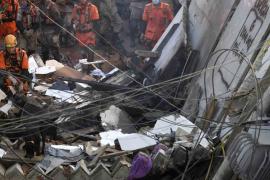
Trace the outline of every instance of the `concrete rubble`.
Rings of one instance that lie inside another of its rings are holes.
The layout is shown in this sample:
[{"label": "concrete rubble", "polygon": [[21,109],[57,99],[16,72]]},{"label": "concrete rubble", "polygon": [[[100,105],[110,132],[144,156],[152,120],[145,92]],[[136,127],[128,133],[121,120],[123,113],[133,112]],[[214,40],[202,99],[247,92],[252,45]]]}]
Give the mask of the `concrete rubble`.
[{"label": "concrete rubble", "polygon": [[[60,48],[61,58],[56,60],[50,57],[45,62],[38,53],[29,56],[29,72],[34,77],[30,83],[30,90],[27,94],[21,93],[21,88],[10,87],[11,96],[0,89],[0,180],[33,180],[42,179],[65,180],[115,180],[156,179],[167,180],[192,179],[196,180],[205,179],[224,180],[231,179],[268,180],[270,173],[270,127],[270,92],[268,75],[270,67],[270,30],[270,3],[266,0],[238,1],[238,0],[163,0],[174,6],[174,18],[152,49],[144,46],[141,41],[145,41],[143,32],[136,32],[137,39],[132,39],[131,19],[127,16],[130,8],[142,11],[147,1],[106,0],[98,1],[100,10],[107,10],[101,14],[101,23],[97,24],[102,31],[96,36],[106,36],[102,40],[97,38],[97,47],[102,44],[102,48],[89,47],[94,53],[94,61],[90,62],[82,56],[80,47],[74,47],[75,41],[64,32],[61,39],[66,46]],[[71,13],[74,1],[70,1],[68,7],[64,7],[67,1],[59,0],[61,13],[65,14],[66,28],[72,28]],[[11,82],[17,82],[16,78],[9,76]],[[110,42],[105,42],[108,37]]]},{"label": "concrete rubble", "polygon": [[[67,67],[55,60],[47,61],[46,64],[41,63],[38,55],[30,56],[31,62],[30,72],[34,74],[33,85],[33,90],[36,94],[29,94],[26,101],[28,105],[23,107],[37,116],[40,113],[54,112],[43,116],[42,117],[44,125],[50,129],[57,125],[56,135],[52,134],[54,130],[47,131],[49,135],[44,143],[44,154],[40,156],[37,152],[33,152],[33,157],[27,158],[22,156],[28,151],[25,144],[18,145],[19,141],[14,142],[9,140],[9,138],[2,138],[3,153],[0,162],[0,177],[10,179],[27,179],[31,180],[42,178],[82,180],[83,179],[105,179],[122,180],[137,176],[136,172],[137,164],[145,157],[151,165],[145,173],[143,169],[138,170],[143,172],[141,177],[148,176],[163,175],[173,170],[170,166],[174,167],[186,163],[186,156],[182,156],[178,161],[172,161],[174,155],[179,155],[176,144],[180,142],[181,146],[185,146],[190,142],[190,150],[195,146],[194,141],[196,137],[194,129],[195,125],[182,116],[175,114],[176,115],[165,116],[161,114],[156,117],[151,115],[144,115],[148,118],[155,117],[155,121],[147,126],[143,124],[136,126],[138,119],[133,113],[138,114],[143,117],[143,113],[137,110],[131,110],[124,106],[117,106],[117,104],[108,106],[105,100],[102,106],[104,110],[95,112],[90,109],[96,106],[95,100],[108,95],[110,91],[101,91],[105,89],[113,88],[126,91],[119,78],[116,82],[107,83],[119,75],[117,68],[106,74],[99,69],[89,75],[83,74],[79,65],[77,70]],[[17,108],[9,101],[0,107],[5,116],[16,117],[11,113],[11,109]],[[164,119],[177,123],[186,124],[182,128],[164,121]],[[108,81],[102,84],[103,79],[109,74],[113,77]],[[201,144],[204,149],[208,152],[208,145],[204,139],[205,144]],[[136,103],[138,99],[130,99],[126,102]],[[82,60],[81,63],[91,66],[96,63],[86,63]],[[33,127],[29,126],[32,132],[37,130]],[[121,98],[112,96],[110,100]],[[27,162],[27,168],[21,168]],[[59,111],[64,106],[67,110]],[[104,74],[98,78],[98,74]],[[63,82],[63,78],[69,79]],[[101,83],[92,84],[95,81]],[[77,82],[76,78],[82,80]],[[46,122],[51,121],[53,125]],[[5,95],[1,95],[5,100]],[[138,155],[142,155],[140,160]],[[190,136],[194,136],[191,140]],[[10,162],[15,164],[10,165]]]}]

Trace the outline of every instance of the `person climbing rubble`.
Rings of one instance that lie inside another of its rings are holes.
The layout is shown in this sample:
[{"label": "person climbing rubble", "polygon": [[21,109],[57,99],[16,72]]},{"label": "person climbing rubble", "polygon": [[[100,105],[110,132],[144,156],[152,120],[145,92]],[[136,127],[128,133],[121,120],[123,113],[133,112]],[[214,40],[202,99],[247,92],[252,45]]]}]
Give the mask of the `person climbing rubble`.
[{"label": "person climbing rubble", "polygon": [[25,0],[20,0],[20,7],[18,12],[17,21],[17,26],[20,33],[18,39],[19,46],[27,51],[28,55],[30,55],[36,52],[37,50],[37,30],[39,26],[38,18],[39,14],[38,9],[34,5],[29,3],[29,1]]},{"label": "person climbing rubble", "polygon": [[10,73],[12,73],[12,75],[7,73],[1,72],[0,81],[0,87],[8,96],[12,96],[19,93],[25,94],[28,92],[29,88],[27,79],[28,80],[32,78],[28,71],[29,66],[28,63],[28,57],[26,51],[20,48],[16,47],[17,45],[17,40],[15,36],[11,34],[10,34],[5,37],[4,41],[5,45],[5,50],[0,51],[0,70],[4,70]]},{"label": "person climbing rubble", "polygon": [[147,48],[152,48],[161,36],[173,18],[173,13],[169,4],[161,2],[160,0],[152,0],[152,3],[147,4],[144,9],[143,17],[143,21],[147,23],[145,32],[144,37],[145,44]]},{"label": "person climbing rubble", "polygon": [[18,15],[19,4],[18,0],[1,0],[0,3],[0,37],[1,39],[5,37],[6,35],[11,34],[15,35],[17,31],[16,21],[17,13]]},{"label": "person climbing rubble", "polygon": [[[95,23],[100,19],[99,14],[99,12],[96,6],[90,2],[86,0],[79,0],[79,3],[75,5],[72,11],[72,22],[75,33],[76,38],[79,40],[79,45],[81,48],[81,54],[82,58],[86,59],[90,62],[94,60],[94,55],[93,48],[95,48],[96,44],[96,35],[94,31],[94,27],[97,25]],[[90,51],[87,47],[83,46],[85,45],[92,49],[92,51]]]}]

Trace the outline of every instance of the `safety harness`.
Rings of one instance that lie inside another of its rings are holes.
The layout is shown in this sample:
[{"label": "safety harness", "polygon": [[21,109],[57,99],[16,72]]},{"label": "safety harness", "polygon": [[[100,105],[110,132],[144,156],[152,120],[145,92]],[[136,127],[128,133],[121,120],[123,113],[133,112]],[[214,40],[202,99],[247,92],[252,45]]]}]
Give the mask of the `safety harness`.
[{"label": "safety harness", "polygon": [[20,73],[22,66],[22,61],[25,54],[21,49],[17,48],[16,49],[16,54],[10,54],[6,51],[4,51],[4,55],[6,68],[8,70],[11,72],[18,73]]}]

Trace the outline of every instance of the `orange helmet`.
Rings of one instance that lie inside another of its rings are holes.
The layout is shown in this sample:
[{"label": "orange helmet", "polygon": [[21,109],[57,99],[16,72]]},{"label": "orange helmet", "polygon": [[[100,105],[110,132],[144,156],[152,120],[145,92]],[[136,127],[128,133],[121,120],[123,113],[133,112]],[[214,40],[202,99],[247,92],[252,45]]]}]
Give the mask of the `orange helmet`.
[{"label": "orange helmet", "polygon": [[15,47],[17,44],[17,40],[15,36],[11,34],[10,34],[6,36],[4,41],[5,43],[5,47],[10,48]]}]

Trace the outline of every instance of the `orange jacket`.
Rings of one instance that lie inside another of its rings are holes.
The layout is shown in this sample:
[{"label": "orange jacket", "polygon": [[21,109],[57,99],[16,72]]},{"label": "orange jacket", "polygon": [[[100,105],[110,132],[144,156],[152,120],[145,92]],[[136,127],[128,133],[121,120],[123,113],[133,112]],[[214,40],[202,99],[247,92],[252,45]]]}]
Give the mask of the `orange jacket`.
[{"label": "orange jacket", "polygon": [[[16,48],[16,54],[8,55],[6,51],[0,51],[0,69],[2,70],[6,70],[13,73],[17,73],[22,75],[22,72],[28,71],[29,64],[28,63],[28,57],[25,51],[18,48]],[[4,79],[4,89],[8,91],[8,86],[13,86],[13,82],[9,79],[8,78]],[[20,80],[23,82],[23,89],[25,93],[29,90],[29,87],[26,80],[24,79]]]},{"label": "orange jacket", "polygon": [[[94,32],[92,31],[93,25],[93,21],[99,20],[99,14],[98,10],[96,6],[90,3],[87,3],[87,5],[82,7],[81,5],[75,5],[72,12],[72,20],[73,22],[76,26],[76,32],[75,34],[78,39],[83,43],[87,45],[93,45],[93,47],[96,43],[96,36]],[[81,42],[80,45],[82,45]]]},{"label": "orange jacket", "polygon": [[147,26],[145,32],[145,38],[148,40],[156,42],[161,36],[165,30],[166,28],[172,20],[174,16],[169,4],[165,3],[160,3],[160,5],[158,6],[156,6],[151,3],[150,3],[145,6],[143,16],[143,20],[147,22]]},{"label": "orange jacket", "polygon": [[28,64],[28,57],[25,51],[21,49],[17,48],[16,49],[16,54],[12,55],[8,55],[6,51],[0,51],[0,69],[4,70],[8,70],[8,71],[16,73],[20,73],[20,70],[28,70],[29,65]]},{"label": "orange jacket", "polygon": [[84,6],[79,5],[75,5],[72,12],[72,21],[76,23],[75,24],[79,26],[83,26],[83,29],[84,27],[86,31],[90,31],[93,25],[92,24],[93,21],[99,20],[99,14],[98,10],[96,6],[90,3],[87,3],[87,5],[83,7]]},{"label": "orange jacket", "polygon": [[8,22],[14,21],[16,20],[19,8],[19,5],[18,0],[2,0],[1,5],[0,3],[1,14],[2,18],[1,16],[0,18],[3,22],[7,21]]},{"label": "orange jacket", "polygon": [[16,20],[18,12],[19,6],[18,0],[2,0],[2,1],[0,4],[0,38],[5,36],[9,34],[11,34],[15,35],[16,31],[17,31]]}]

